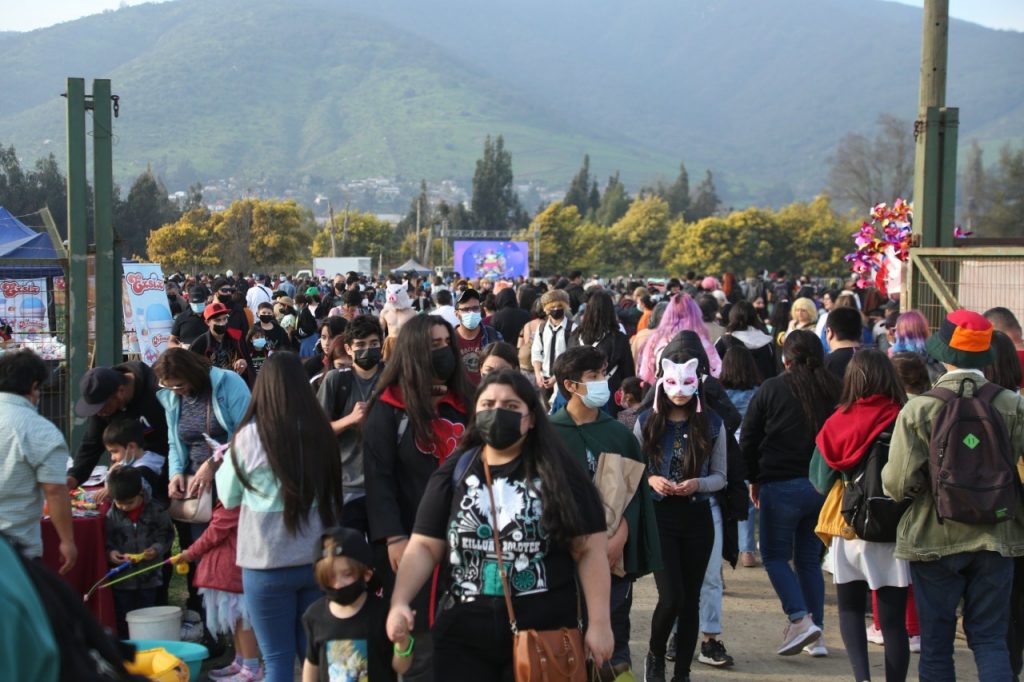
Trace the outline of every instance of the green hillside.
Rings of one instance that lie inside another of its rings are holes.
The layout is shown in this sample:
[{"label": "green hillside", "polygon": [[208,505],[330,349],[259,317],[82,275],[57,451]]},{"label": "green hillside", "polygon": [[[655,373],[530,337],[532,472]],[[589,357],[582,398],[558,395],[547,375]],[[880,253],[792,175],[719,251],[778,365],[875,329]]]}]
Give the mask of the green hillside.
[{"label": "green hillside", "polygon": [[[880,112],[911,120],[916,114],[921,10],[880,0],[631,0],[518,0],[513,4],[468,0],[181,0],[122,9],[32,32],[0,34],[0,90],[8,96],[0,110],[0,143],[13,144],[27,160],[52,150],[63,160],[63,85],[65,76],[110,77],[122,102],[115,151],[118,177],[129,178],[148,164],[176,181],[230,177],[288,179],[315,176],[326,181],[374,176],[439,179],[470,177],[486,134],[504,134],[518,179],[566,184],[587,152],[597,178],[619,169],[630,187],[673,176],[683,159],[693,175],[710,166],[729,203],[769,203],[816,194],[823,186],[829,156],[845,133],[871,130]],[[1024,33],[990,30],[954,19],[950,31],[949,105],[961,107],[960,141],[980,140],[988,150],[1004,142],[1024,142]]]}]

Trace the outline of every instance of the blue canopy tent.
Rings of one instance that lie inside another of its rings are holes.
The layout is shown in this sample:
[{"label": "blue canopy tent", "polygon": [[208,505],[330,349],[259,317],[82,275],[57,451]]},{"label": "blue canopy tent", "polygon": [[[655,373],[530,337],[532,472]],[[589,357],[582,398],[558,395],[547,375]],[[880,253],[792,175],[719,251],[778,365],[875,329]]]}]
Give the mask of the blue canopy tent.
[{"label": "blue canopy tent", "polygon": [[[23,224],[6,209],[0,206],[0,275],[16,273],[20,278],[64,276],[64,271],[57,262],[57,253],[47,232],[38,232]],[[56,262],[51,265],[37,264],[33,265],[4,262],[8,259],[52,259]]]}]

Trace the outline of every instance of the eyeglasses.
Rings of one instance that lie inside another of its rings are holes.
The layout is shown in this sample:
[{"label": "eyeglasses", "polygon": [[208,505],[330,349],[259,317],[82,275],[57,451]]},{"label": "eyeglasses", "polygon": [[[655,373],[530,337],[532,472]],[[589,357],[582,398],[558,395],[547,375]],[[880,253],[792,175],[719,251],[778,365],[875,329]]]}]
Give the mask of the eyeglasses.
[{"label": "eyeglasses", "polygon": [[162,380],[157,384],[162,388],[173,391],[178,391],[187,388],[187,384],[179,384],[171,385],[165,384]]}]

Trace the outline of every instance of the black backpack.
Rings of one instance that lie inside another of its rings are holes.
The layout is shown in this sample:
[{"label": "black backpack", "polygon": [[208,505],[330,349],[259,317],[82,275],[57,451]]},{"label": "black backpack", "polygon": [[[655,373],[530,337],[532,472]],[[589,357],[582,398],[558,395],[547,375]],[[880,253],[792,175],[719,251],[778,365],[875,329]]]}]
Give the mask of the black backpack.
[{"label": "black backpack", "polygon": [[[965,378],[957,392],[941,387],[934,388],[923,395],[934,397],[946,402],[934,419],[930,442],[928,466],[938,521],[950,520],[970,524],[993,524],[1013,519],[1018,508],[1020,481],[1016,468],[1016,458],[1007,428],[1001,414],[991,404],[1004,389],[991,381],[979,386],[974,379]],[[972,386],[971,397],[964,396],[964,388],[968,384]]]},{"label": "black backpack", "polygon": [[876,542],[895,542],[899,521],[913,500],[908,497],[898,501],[887,496],[882,489],[881,476],[882,469],[888,461],[893,427],[891,423],[874,441],[866,454],[856,466],[843,474],[845,485],[841,508],[844,519],[854,530],[860,539]]}]

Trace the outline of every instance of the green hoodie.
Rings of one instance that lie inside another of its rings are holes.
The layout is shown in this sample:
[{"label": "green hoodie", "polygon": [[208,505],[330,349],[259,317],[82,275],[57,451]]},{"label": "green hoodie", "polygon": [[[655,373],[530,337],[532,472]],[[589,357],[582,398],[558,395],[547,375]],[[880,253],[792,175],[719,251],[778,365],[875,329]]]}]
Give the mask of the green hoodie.
[{"label": "green hoodie", "polygon": [[[646,464],[636,438],[628,428],[602,411],[594,422],[578,425],[563,407],[551,417],[551,422],[567,449],[587,471],[592,471],[589,459],[593,457],[593,466],[602,452],[614,453]],[[651,494],[646,478],[642,476],[639,488],[623,514],[628,527],[628,536],[623,555],[627,576],[633,579],[660,569],[662,565],[660,545]]]}]

